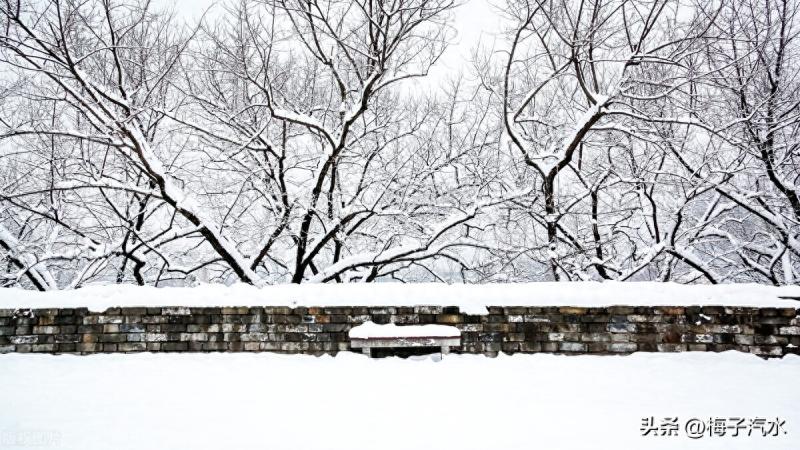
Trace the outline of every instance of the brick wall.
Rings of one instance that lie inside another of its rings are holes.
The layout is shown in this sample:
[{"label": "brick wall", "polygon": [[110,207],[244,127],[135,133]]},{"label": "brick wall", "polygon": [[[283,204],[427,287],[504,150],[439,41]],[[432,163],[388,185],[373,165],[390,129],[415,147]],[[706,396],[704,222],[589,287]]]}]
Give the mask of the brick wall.
[{"label": "brick wall", "polygon": [[66,309],[0,310],[0,353],[70,353],[226,351],[267,351],[288,353],[323,354],[351,350],[347,333],[350,328],[368,320],[378,323],[454,325],[462,331],[462,347],[453,350],[457,353],[499,353],[625,354],[637,351],[656,352],[737,350],[767,357],[779,357],[789,353],[800,353],[800,309],[787,308],[691,307],[635,307],[619,306],[602,308],[552,307],[490,307],[487,315],[462,314],[457,307],[417,306],[413,307],[223,307],[111,308],[101,313],[91,312],[84,308]]}]

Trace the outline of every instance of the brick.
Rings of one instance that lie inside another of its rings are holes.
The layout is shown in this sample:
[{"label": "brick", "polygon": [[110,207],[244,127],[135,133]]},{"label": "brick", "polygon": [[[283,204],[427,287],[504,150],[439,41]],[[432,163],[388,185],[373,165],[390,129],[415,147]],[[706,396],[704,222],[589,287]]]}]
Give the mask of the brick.
[{"label": "brick", "polygon": [[54,325],[55,323],[55,316],[48,315],[46,316],[39,316],[37,322],[37,324],[41,326]]},{"label": "brick", "polygon": [[536,315],[525,315],[524,317],[524,321],[526,322],[539,323],[548,323],[550,322],[550,318],[546,316]]},{"label": "brick", "polygon": [[581,341],[586,342],[607,342],[611,340],[610,334],[604,333],[583,333],[580,337]]},{"label": "brick", "polygon": [[778,346],[754,346],[750,348],[750,352],[757,355],[766,356],[783,356],[783,349]]},{"label": "brick", "polygon": [[169,307],[165,308],[162,308],[162,314],[169,316],[187,316],[191,315],[191,310],[187,307]]},{"label": "brick", "polygon": [[80,341],[80,335],[76,334],[62,334],[60,335],[56,335],[55,338],[55,342],[58,343],[76,343]]},{"label": "brick", "polygon": [[587,344],[588,352],[591,353],[604,353],[607,351],[606,348],[606,344],[601,342],[591,342]]},{"label": "brick", "polygon": [[506,336],[507,341],[512,342],[517,342],[524,341],[525,339],[525,334],[523,333],[508,333]]},{"label": "brick", "polygon": [[96,323],[99,324],[118,324],[123,323],[124,318],[121,316],[110,316],[102,315],[100,316],[96,316]]},{"label": "brick", "polygon": [[98,336],[98,342],[103,343],[121,343],[126,342],[127,338],[125,334],[103,334]]},{"label": "brick", "polygon": [[580,317],[580,321],[583,323],[606,323],[611,320],[611,316],[603,314],[587,314]]},{"label": "brick", "polygon": [[119,325],[119,331],[125,333],[143,333],[146,331],[144,324],[132,323],[127,323]]},{"label": "brick", "polygon": [[145,334],[143,333],[129,333],[125,335],[126,337],[126,341],[129,342],[145,342]]},{"label": "brick", "polygon": [[118,350],[122,352],[135,352],[146,351],[147,347],[146,343],[140,342],[127,342],[125,343],[118,344]]},{"label": "brick", "polygon": [[637,325],[629,323],[609,323],[606,328],[608,332],[615,333],[635,333],[637,329]]},{"label": "brick", "polygon": [[93,343],[79,343],[77,346],[77,351],[82,352],[90,352],[101,351],[102,349],[102,345]]},{"label": "brick", "polygon": [[607,345],[607,351],[617,353],[622,353],[633,352],[637,350],[637,344],[633,343],[611,343]]},{"label": "brick", "polygon": [[34,352],[55,352],[55,345],[53,344],[33,344],[32,347],[31,351]]},{"label": "brick", "polygon": [[145,341],[150,342],[165,342],[167,341],[167,337],[166,333],[145,333],[144,338]]},{"label": "brick", "polygon": [[141,323],[146,324],[161,324],[169,322],[167,317],[158,315],[159,316],[146,316],[142,317]]},{"label": "brick", "polygon": [[565,352],[587,352],[587,345],[582,343],[568,342],[561,342],[559,345],[559,350]]},{"label": "brick", "polygon": [[202,345],[202,350],[207,351],[223,351],[227,349],[227,343],[223,342],[203,342]]},{"label": "brick", "polygon": [[564,339],[564,334],[562,333],[548,333],[547,336],[547,340],[556,342],[565,340]]},{"label": "brick", "polygon": [[796,336],[800,335],[800,326],[789,326],[785,327],[780,327],[778,331],[779,335],[787,335]]},{"label": "brick", "polygon": [[631,341],[639,343],[653,343],[653,344],[661,342],[661,336],[657,334],[631,334]]},{"label": "brick", "polygon": [[684,334],[681,339],[682,342],[687,343],[713,343],[713,336],[709,334]]},{"label": "brick", "polygon": [[169,352],[172,351],[185,351],[189,348],[187,342],[167,342],[161,344],[161,350]]},{"label": "brick", "polygon": [[40,337],[33,335],[19,335],[15,336],[9,336],[9,343],[20,345],[21,344],[34,344],[38,343]]},{"label": "brick", "polygon": [[525,352],[541,352],[542,350],[542,344],[539,342],[524,342],[520,343],[520,351]]},{"label": "brick", "polygon": [[687,350],[687,346],[684,344],[672,344],[666,343],[668,344],[657,344],[656,347],[659,352],[681,352]]},{"label": "brick", "polygon": [[276,327],[273,325],[264,324],[258,323],[260,324],[252,324],[247,326],[247,331],[249,332],[262,333],[270,331],[270,327]]},{"label": "brick", "polygon": [[754,343],[758,345],[786,345],[788,342],[788,338],[779,336],[771,335],[763,336],[765,335],[754,335]]},{"label": "brick", "polygon": [[244,333],[240,335],[240,340],[244,342],[261,342],[270,340],[269,338],[269,334],[265,333]]}]

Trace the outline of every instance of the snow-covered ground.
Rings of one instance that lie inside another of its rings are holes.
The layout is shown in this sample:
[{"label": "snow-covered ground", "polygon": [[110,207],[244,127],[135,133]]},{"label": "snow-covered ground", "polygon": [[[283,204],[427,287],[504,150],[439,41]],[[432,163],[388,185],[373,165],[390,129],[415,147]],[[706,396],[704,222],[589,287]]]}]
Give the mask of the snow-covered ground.
[{"label": "snow-covered ground", "polygon": [[301,306],[366,306],[429,305],[460,306],[462,311],[474,314],[486,314],[485,306],[559,306],[660,305],[664,306],[701,305],[800,307],[800,286],[786,286],[776,287],[756,284],[684,285],[673,283],[643,282],[628,283],[614,282],[580,282],[564,283],[538,282],[540,283],[452,285],[437,283],[400,284],[394,283],[276,285],[259,288],[240,283],[230,286],[210,284],[189,288],[157,288],[149,286],[115,285],[91,286],[76,290],[43,292],[19,289],[0,289],[0,308],[87,307],[95,311],[102,311],[109,307],[126,306],[258,306],[262,305]]},{"label": "snow-covered ground", "polygon": [[[86,357],[15,355],[0,355],[0,448],[21,448],[18,444],[61,450],[270,449],[369,449],[459,449],[620,449],[796,449],[800,438],[800,356],[766,361],[748,354],[729,353],[638,354],[622,357],[536,355],[490,358],[479,356],[447,356],[441,361],[388,359],[376,360],[352,353],[320,358],[271,354],[115,354]],[[706,437],[695,440],[687,438],[682,425],[691,418],[780,418],[785,421],[780,436]],[[675,437],[641,437],[642,418],[653,416],[657,424],[662,418],[678,416],[681,428]]]}]

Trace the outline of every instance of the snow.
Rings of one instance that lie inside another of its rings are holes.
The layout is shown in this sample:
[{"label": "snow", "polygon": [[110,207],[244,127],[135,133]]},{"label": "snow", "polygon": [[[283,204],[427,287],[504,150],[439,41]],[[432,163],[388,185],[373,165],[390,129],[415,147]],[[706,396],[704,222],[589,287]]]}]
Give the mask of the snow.
[{"label": "snow", "polygon": [[650,282],[561,282],[542,282],[540,283],[450,285],[435,283],[402,284],[398,283],[378,283],[275,285],[259,288],[240,283],[229,286],[205,283],[195,287],[173,287],[157,288],[149,286],[107,285],[89,286],[75,290],[40,292],[15,288],[0,289],[0,308],[32,308],[87,307],[94,311],[103,311],[110,307],[137,306],[381,306],[424,305],[459,306],[462,312],[473,314],[487,314],[486,306],[561,306],[598,307],[616,305],[655,306],[676,306],[709,305],[800,308],[800,286],[787,286],[777,287],[754,284],[698,285]]},{"label": "snow", "polygon": [[398,326],[394,324],[387,324],[379,325],[368,321],[360,325],[352,328],[349,332],[349,337],[359,339],[382,338],[390,338],[399,337],[403,338],[418,337],[460,337],[460,330],[454,326],[438,325],[414,325]]},{"label": "snow", "polygon": [[[587,449],[644,450],[656,449],[751,450],[795,449],[800,422],[799,357],[789,356],[781,360],[764,360],[740,352],[663,354],[639,353],[624,357],[540,355],[486,357],[474,355],[446,355],[439,363],[432,360],[371,359],[351,352],[334,358],[269,354],[115,354],[91,356],[0,355],[0,443],[45,436],[48,442],[38,447],[59,450],[196,449],[366,450],[421,449],[583,450]],[[682,424],[691,418],[725,417],[782,418],[787,434],[774,437],[750,436],[689,439],[682,430],[675,437],[641,437],[642,418],[678,417]]]}]

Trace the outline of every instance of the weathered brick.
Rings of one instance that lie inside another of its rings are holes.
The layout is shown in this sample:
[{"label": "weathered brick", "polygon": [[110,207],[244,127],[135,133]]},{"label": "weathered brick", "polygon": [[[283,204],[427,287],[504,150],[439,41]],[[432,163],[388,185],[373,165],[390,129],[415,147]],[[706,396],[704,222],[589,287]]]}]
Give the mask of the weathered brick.
[{"label": "weathered brick", "polygon": [[606,327],[607,331],[614,333],[635,333],[637,329],[637,325],[630,323],[609,323]]},{"label": "weathered brick", "polygon": [[556,342],[563,341],[564,339],[564,334],[562,333],[548,333],[547,336],[547,340],[552,342]]},{"label": "weathered brick", "polygon": [[[420,305],[414,307],[414,312],[418,314],[441,314],[443,309],[441,306],[427,305]],[[502,307],[501,310],[502,313]]]},{"label": "weathered brick", "polygon": [[39,342],[39,337],[34,335],[19,335],[15,336],[9,336],[9,343],[20,345],[21,344],[35,344]]},{"label": "weathered brick", "polygon": [[33,344],[32,347],[31,351],[34,352],[55,352],[56,348],[54,344]]},{"label": "weathered brick", "polygon": [[566,352],[587,352],[587,345],[582,343],[568,342],[561,342],[559,345],[559,351]]},{"label": "weathered brick", "polygon": [[604,333],[584,333],[580,335],[581,341],[588,342],[607,342],[611,340],[610,334]]},{"label": "weathered brick", "polygon": [[97,324],[119,324],[123,323],[124,319],[122,316],[117,316],[99,315],[101,316],[96,316]]},{"label": "weathered brick", "polygon": [[187,342],[166,342],[161,344],[161,350],[169,352],[174,351],[185,351],[189,348]]},{"label": "weathered brick", "polygon": [[145,334],[143,333],[129,333],[125,335],[126,337],[126,341],[129,342],[145,342]]},{"label": "weathered brick", "polygon": [[257,341],[255,342],[262,341],[266,341],[270,340],[268,333],[241,333],[240,340],[244,342]]},{"label": "weathered brick", "polygon": [[55,342],[58,343],[76,343],[80,341],[80,335],[76,334],[61,334],[55,336]]},{"label": "weathered brick", "polygon": [[122,352],[135,352],[146,351],[147,347],[146,343],[142,342],[127,342],[118,344],[118,350]]},{"label": "weathered brick", "polygon": [[98,342],[103,343],[121,343],[127,341],[126,335],[122,334],[103,334],[98,336]]},{"label": "weathered brick", "polygon": [[633,352],[637,350],[637,344],[633,343],[611,343],[606,345],[609,352],[618,353],[622,353]]},{"label": "weathered brick", "polygon": [[146,331],[144,324],[134,323],[127,323],[119,325],[119,331],[125,333],[142,333]]},{"label": "weathered brick", "polygon": [[783,356],[783,349],[779,346],[750,346],[750,352],[757,355],[766,356]]},{"label": "weathered brick", "polygon": [[757,345],[779,345],[783,346],[788,344],[789,338],[785,336],[774,336],[776,335],[767,336],[755,335],[754,338],[754,343]]},{"label": "weathered brick", "polygon": [[77,351],[82,352],[89,352],[102,351],[102,346],[101,344],[91,343],[79,343],[77,346]]},{"label": "weathered brick", "polygon": [[684,344],[676,344],[666,343],[664,344],[657,344],[657,348],[659,352],[681,352],[687,350],[687,346]]},{"label": "weathered brick", "polygon": [[169,307],[165,308],[162,308],[162,314],[169,316],[186,316],[191,315],[191,310],[187,307]]}]

